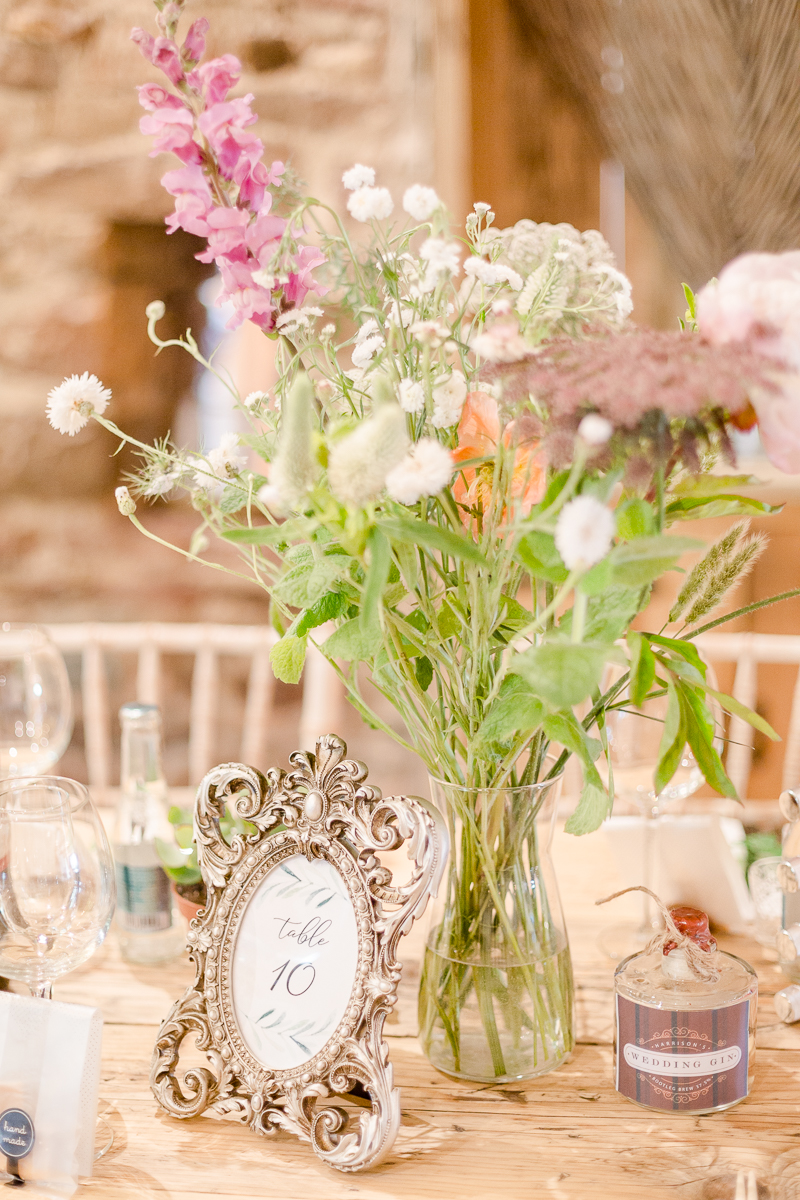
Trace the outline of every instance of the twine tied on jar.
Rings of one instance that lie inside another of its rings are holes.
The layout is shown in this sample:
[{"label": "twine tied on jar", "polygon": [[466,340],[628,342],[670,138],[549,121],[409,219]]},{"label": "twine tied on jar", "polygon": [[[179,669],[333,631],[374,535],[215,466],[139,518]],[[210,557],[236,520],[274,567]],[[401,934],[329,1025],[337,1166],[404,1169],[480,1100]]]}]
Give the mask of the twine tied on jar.
[{"label": "twine tied on jar", "polygon": [[660,950],[662,954],[669,953],[674,949],[682,950],[688,967],[692,975],[700,981],[714,983],[718,981],[721,973],[717,963],[716,942],[709,936],[710,946],[704,947],[689,934],[678,928],[670,910],[656,894],[642,885],[635,885],[623,889],[595,902],[596,905],[601,905],[633,891],[639,891],[646,894],[654,901],[665,924],[665,930],[656,933],[645,948],[644,953],[648,954]]}]

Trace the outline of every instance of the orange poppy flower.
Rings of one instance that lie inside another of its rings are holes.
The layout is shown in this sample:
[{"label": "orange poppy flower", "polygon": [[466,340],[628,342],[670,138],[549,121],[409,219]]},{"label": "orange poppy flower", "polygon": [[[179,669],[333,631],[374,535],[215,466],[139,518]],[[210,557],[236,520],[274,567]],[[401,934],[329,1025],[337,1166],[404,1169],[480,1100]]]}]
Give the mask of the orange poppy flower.
[{"label": "orange poppy flower", "polygon": [[[488,456],[493,460],[501,437],[500,420],[496,400],[485,392],[475,391],[467,396],[458,428],[458,445],[452,453],[457,463]],[[454,497],[460,508],[462,522],[474,535],[479,534],[482,514],[491,504],[494,461],[489,461],[479,466],[465,467],[457,475],[452,488]],[[517,446],[514,459],[511,495],[519,504],[519,512],[524,515],[543,497],[546,486],[546,463],[538,442],[527,441]],[[503,444],[508,448],[514,444],[517,423],[511,422],[502,434]],[[507,518],[507,509],[502,516]]]}]

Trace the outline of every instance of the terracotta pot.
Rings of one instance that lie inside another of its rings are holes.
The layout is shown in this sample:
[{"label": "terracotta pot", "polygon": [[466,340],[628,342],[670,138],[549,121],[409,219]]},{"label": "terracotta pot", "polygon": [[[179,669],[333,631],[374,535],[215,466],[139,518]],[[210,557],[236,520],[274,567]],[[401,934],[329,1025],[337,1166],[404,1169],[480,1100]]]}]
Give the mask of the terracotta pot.
[{"label": "terracotta pot", "polygon": [[198,904],[181,895],[173,883],[172,888],[178,909],[182,916],[189,922],[194,918],[203,907],[203,905]]}]

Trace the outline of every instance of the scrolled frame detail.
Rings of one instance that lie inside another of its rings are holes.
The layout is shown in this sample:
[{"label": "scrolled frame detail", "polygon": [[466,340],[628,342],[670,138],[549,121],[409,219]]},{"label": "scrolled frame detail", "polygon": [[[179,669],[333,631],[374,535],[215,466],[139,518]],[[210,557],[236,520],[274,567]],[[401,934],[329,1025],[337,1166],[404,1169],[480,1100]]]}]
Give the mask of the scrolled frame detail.
[{"label": "scrolled frame detail", "polygon": [[[207,905],[191,923],[188,942],[197,977],[163,1021],[155,1047],[150,1080],[156,1100],[167,1113],[181,1119],[206,1114],[238,1121],[265,1135],[281,1129],[310,1142],[320,1159],[345,1173],[377,1166],[389,1153],[400,1125],[400,1103],[382,1027],[396,1000],[401,971],[397,956],[399,942],[437,890],[447,853],[447,832],[437,812],[419,797],[382,797],[379,790],[366,784],[367,768],[347,758],[344,740],[332,735],[319,739],[315,753],[297,751],[290,756],[292,771],[261,773],[242,764],[224,764],[208,772],[197,791],[194,823],[199,862],[207,893]],[[347,1011],[321,1051],[297,1068],[270,1071],[252,1055],[238,1028],[232,1000],[231,967],[238,928],[247,904],[266,875],[284,858],[297,854],[329,861],[344,879],[355,913],[358,936],[358,962]],[[410,879],[397,887],[379,854],[406,845],[411,865]],[[191,1032],[210,1062],[208,1068],[194,1068],[179,1076],[180,1045]],[[219,824],[227,804],[233,813],[257,827],[255,833],[225,842]],[[371,1102],[354,1122],[343,1108],[325,1100],[354,1091]]]}]

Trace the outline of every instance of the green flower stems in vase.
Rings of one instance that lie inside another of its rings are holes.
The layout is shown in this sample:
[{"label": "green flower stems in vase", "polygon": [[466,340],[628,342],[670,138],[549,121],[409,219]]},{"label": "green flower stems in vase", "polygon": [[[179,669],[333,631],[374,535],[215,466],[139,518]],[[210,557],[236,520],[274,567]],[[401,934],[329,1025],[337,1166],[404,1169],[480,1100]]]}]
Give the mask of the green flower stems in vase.
[{"label": "green flower stems in vase", "polygon": [[550,858],[555,805],[561,777],[541,783],[507,788],[467,788],[432,779],[433,799],[447,819],[451,842],[449,868],[433,913],[426,949],[420,991],[419,1010],[422,1045],[434,1066],[448,1074],[479,1081],[498,1082],[535,1076],[558,1067],[573,1047],[573,979],[568,943]]}]

